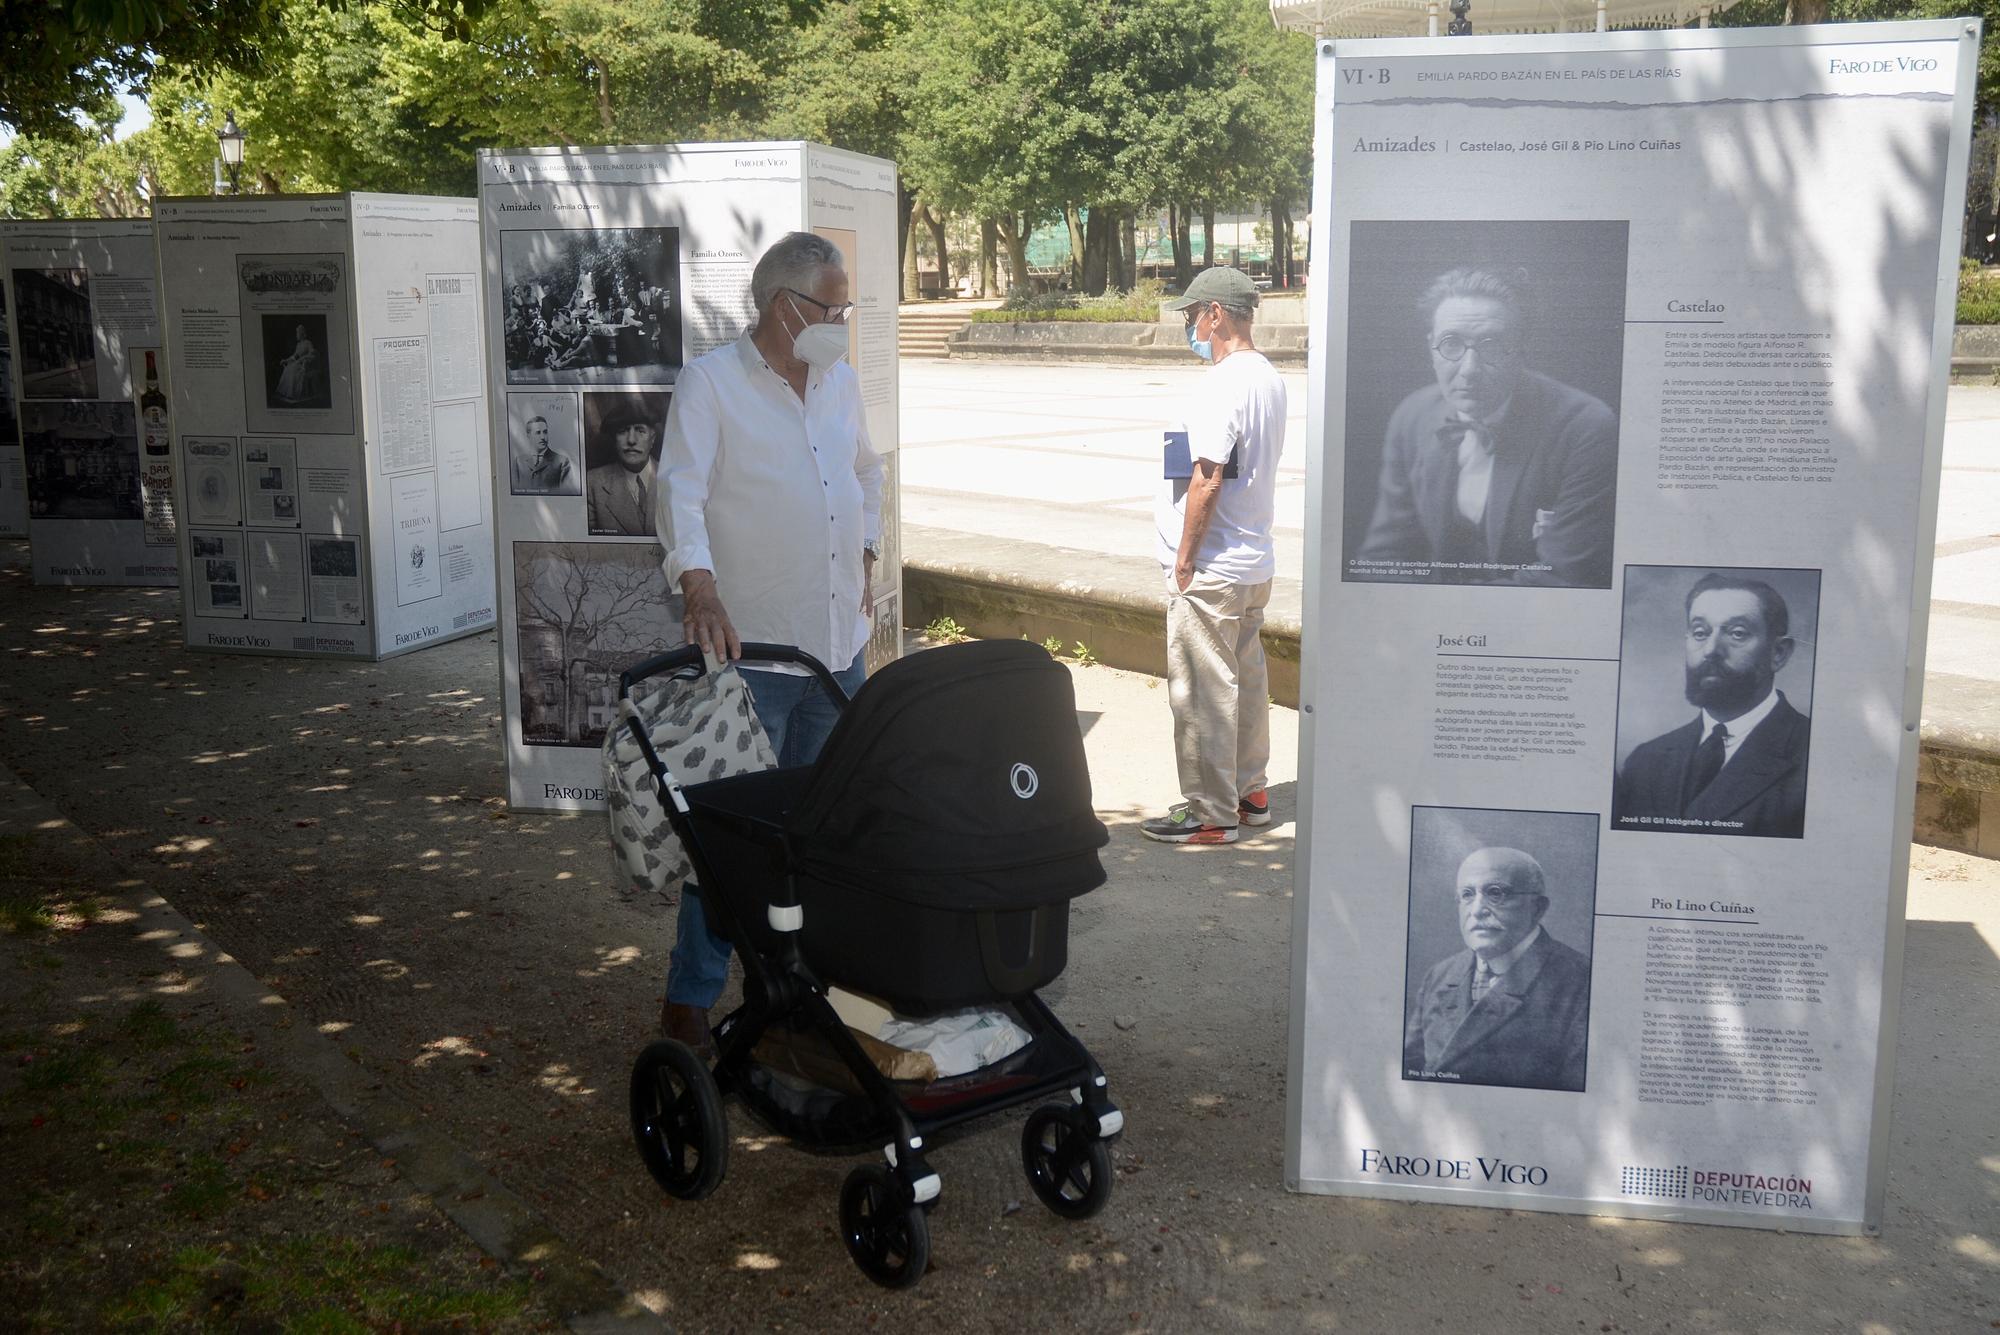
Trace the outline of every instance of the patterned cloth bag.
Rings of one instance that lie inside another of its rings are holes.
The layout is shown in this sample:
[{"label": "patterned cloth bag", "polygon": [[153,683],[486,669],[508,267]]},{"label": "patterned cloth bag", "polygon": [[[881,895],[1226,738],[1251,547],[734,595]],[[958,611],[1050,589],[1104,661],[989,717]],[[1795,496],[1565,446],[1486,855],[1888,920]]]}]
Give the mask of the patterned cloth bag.
[{"label": "patterned cloth bag", "polygon": [[665,816],[664,799],[632,729],[643,726],[662,762],[683,787],[739,773],[776,768],[776,760],[745,683],[734,667],[710,658],[704,676],[690,681],[667,677],[620,703],[618,716],[606,732],[602,750],[608,818],[618,879],[662,907],[678,903],[679,886],[693,875],[691,864]]}]

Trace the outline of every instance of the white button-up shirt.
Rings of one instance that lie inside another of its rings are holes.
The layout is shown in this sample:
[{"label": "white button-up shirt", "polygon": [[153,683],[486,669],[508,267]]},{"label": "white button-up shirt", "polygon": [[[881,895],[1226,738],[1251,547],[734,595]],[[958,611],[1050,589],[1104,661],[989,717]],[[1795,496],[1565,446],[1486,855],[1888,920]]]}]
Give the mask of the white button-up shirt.
[{"label": "white button-up shirt", "polygon": [[712,570],[722,603],[742,640],[796,645],[837,671],[849,666],[868,639],[869,617],[862,604],[864,543],[879,540],[883,467],[868,437],[857,372],[843,361],[824,373],[810,370],[804,400],[768,365],[748,334],[685,365],[678,379],[665,426],[655,512],[667,580],[676,593],[685,570]]}]

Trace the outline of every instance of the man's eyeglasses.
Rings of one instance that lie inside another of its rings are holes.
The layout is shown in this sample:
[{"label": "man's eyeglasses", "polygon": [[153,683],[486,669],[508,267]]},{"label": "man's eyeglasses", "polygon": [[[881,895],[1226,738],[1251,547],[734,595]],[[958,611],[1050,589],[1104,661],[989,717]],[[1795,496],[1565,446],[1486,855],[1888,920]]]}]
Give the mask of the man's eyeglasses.
[{"label": "man's eyeglasses", "polygon": [[1521,355],[1521,341],[1513,336],[1497,335],[1468,340],[1455,334],[1445,334],[1432,345],[1433,351],[1448,362],[1456,363],[1462,361],[1468,351],[1477,351],[1482,362],[1504,363],[1513,361]]},{"label": "man's eyeglasses", "polygon": [[844,323],[853,309],[853,303],[827,304],[797,290],[786,288],[785,291],[790,295],[819,309],[828,323]]},{"label": "man's eyeglasses", "polygon": [[1517,903],[1532,897],[1528,892],[1506,887],[1466,887],[1457,891],[1460,904],[1469,906],[1482,896],[1489,905],[1498,910],[1504,910]]}]

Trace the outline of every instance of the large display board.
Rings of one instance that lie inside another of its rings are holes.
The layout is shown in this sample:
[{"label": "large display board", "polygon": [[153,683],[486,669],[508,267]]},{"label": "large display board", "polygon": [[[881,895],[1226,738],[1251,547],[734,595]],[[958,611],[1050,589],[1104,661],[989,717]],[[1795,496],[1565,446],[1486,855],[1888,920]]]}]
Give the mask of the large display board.
[{"label": "large display board", "polygon": [[680,598],[666,583],[649,496],[627,503],[617,462],[617,439],[636,423],[647,428],[655,462],[677,373],[686,361],[735,340],[755,319],[748,285],[754,263],[772,242],[791,230],[816,230],[840,248],[851,281],[850,358],[859,374],[870,438],[884,460],[883,553],[875,568],[871,667],[900,653],[901,574],[895,452],[898,439],[896,177],[890,162],[805,143],[752,143],[481,153],[482,246],[485,265],[502,686],[510,803],[528,809],[591,809],[604,804],[599,748],[614,708],[618,673],[635,661],[682,643]]},{"label": "large display board", "polygon": [[1877,1227],[1882,1211],[1922,666],[1978,23],[1323,44],[1319,62],[1310,438],[1313,450],[1287,1179],[1301,1190],[1846,1233]]},{"label": "large display board", "polygon": [[0,536],[29,536],[34,580],[40,584],[172,586],[178,579],[176,551],[177,513],[170,458],[159,297],[151,222],[124,220],[51,220],[0,224],[0,396]]},{"label": "large display board", "polygon": [[176,459],[186,500],[182,535],[184,620],[189,645],[232,651],[383,658],[487,628],[494,622],[490,494],[484,457],[487,406],[480,377],[483,329],[476,265],[476,204],[467,200],[354,193],[340,196],[176,199],[158,202],[160,266],[173,371]]}]

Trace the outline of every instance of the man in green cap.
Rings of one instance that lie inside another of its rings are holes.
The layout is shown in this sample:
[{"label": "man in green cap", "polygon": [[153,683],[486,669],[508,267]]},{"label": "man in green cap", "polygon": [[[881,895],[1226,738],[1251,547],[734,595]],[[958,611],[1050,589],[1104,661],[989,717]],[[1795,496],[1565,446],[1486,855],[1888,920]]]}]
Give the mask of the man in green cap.
[{"label": "man in green cap", "polygon": [[1260,633],[1276,567],[1272,536],[1278,463],[1283,449],[1287,407],[1284,381],[1252,342],[1252,324],[1259,297],[1250,277],[1231,267],[1204,269],[1166,309],[1184,312],[1189,349],[1213,365],[1175,430],[1169,430],[1165,476],[1156,509],[1161,559],[1168,582],[1168,671],[1181,799],[1166,815],[1143,821],[1142,833],[1160,842],[1209,845],[1235,843],[1240,825],[1263,826],[1272,819],[1265,788],[1269,749],[1269,678]]}]

